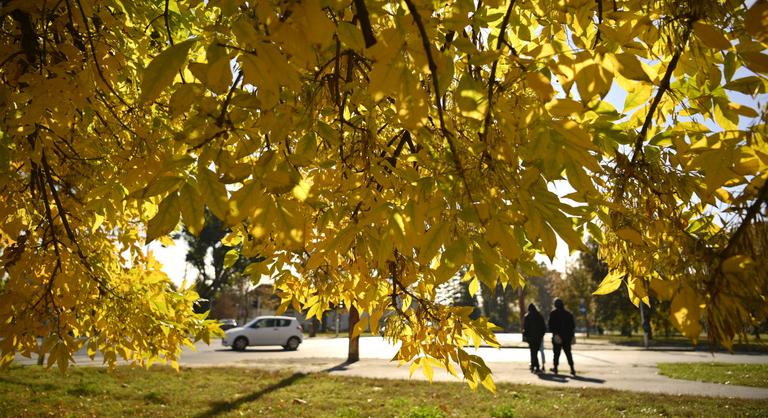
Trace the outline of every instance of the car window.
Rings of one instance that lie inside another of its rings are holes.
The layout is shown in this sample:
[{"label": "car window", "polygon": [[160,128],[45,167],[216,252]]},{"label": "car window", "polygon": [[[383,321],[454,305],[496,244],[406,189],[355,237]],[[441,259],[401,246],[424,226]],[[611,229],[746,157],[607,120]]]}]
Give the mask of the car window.
[{"label": "car window", "polygon": [[277,320],[278,324],[277,326],[282,327],[287,327],[290,325],[291,321],[290,319],[279,319]]},{"label": "car window", "polygon": [[275,323],[276,319],[272,318],[270,318],[264,320],[264,326],[268,328],[271,328],[276,326]]},{"label": "car window", "polygon": [[251,328],[262,328],[266,326],[266,320],[262,319],[262,320],[255,321],[250,327]]}]

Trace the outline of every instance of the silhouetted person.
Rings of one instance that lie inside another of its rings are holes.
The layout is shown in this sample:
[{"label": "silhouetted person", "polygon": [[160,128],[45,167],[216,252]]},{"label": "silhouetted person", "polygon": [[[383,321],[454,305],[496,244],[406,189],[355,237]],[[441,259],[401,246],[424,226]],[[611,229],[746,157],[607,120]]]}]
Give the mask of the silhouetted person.
[{"label": "silhouetted person", "polygon": [[540,368],[538,360],[538,352],[541,346],[546,330],[544,319],[533,303],[528,306],[528,313],[524,316],[523,331],[523,339],[528,342],[530,353],[530,370],[533,372],[539,372]]},{"label": "silhouetted person", "polygon": [[553,363],[554,367],[552,370],[556,375],[558,372],[558,366],[561,349],[564,350],[572,375],[576,375],[571,350],[571,345],[574,338],[575,324],[573,315],[564,308],[564,302],[557,297],[554,302],[555,308],[551,313],[549,317],[548,328],[552,334],[553,352]]}]

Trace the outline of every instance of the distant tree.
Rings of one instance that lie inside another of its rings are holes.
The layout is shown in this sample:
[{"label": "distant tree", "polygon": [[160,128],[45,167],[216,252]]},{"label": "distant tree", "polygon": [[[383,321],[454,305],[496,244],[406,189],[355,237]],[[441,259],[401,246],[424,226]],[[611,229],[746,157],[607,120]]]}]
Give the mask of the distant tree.
[{"label": "distant tree", "polygon": [[195,289],[202,299],[195,306],[195,311],[204,312],[211,309],[211,302],[225,286],[229,285],[235,277],[243,275],[250,264],[265,260],[261,257],[248,257],[241,255],[240,245],[227,245],[224,239],[230,231],[225,227],[221,221],[208,210],[205,210],[205,223],[198,237],[193,235],[186,226],[182,229],[181,236],[186,242],[189,248],[186,255],[186,261],[194,266],[198,272],[195,282]]},{"label": "distant tree", "polygon": [[559,291],[580,299],[584,297],[588,316],[594,319],[595,323],[606,329],[619,330],[622,335],[629,336],[640,324],[639,310],[630,301],[626,284],[622,284],[618,291],[607,295],[593,296],[592,291],[601,283],[608,273],[608,266],[599,258],[599,245],[591,239],[585,243],[585,250],[580,253],[577,262],[568,273],[566,281],[560,287]]}]

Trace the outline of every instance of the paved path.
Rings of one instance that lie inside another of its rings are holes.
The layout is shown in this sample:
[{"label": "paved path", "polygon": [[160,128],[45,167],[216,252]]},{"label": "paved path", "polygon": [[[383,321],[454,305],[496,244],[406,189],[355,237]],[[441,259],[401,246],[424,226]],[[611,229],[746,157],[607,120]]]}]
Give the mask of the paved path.
[{"label": "paved path", "polygon": [[[529,353],[518,334],[499,334],[501,349],[482,347],[474,353],[482,356],[493,372],[496,382],[545,385],[563,387],[586,387],[658,393],[760,399],[768,399],[768,388],[758,388],[672,379],[659,374],[656,364],[662,362],[722,362],[756,364],[768,364],[768,354],[742,354],[712,353],[677,348],[648,350],[632,347],[618,346],[602,341],[580,339],[573,352],[578,376],[547,374],[535,375],[528,372]],[[398,350],[380,337],[364,337],[360,344],[361,361],[345,366],[347,338],[307,338],[297,352],[284,351],[278,347],[252,347],[244,352],[234,352],[221,346],[217,339],[210,346],[198,342],[195,351],[186,350],[180,363],[187,367],[255,367],[267,369],[287,369],[303,372],[327,372],[333,375],[396,379],[409,379],[408,366],[397,367],[397,363],[389,361]],[[91,361],[82,352],[74,356],[78,365],[100,365],[102,360]],[[435,370],[434,380],[457,381],[452,375]],[[549,343],[545,341],[547,366],[551,367],[552,354]],[[565,359],[561,358],[561,371],[567,371]],[[418,370],[412,378],[424,379],[423,374]],[[34,360],[19,359],[24,364]]]}]

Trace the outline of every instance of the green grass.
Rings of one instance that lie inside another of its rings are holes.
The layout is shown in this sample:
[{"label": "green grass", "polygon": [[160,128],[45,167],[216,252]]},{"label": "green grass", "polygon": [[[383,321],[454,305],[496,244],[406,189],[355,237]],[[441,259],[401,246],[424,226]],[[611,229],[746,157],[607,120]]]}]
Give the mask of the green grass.
[{"label": "green grass", "polygon": [[[669,337],[664,337],[663,334],[657,334],[649,343],[649,347],[662,347],[695,348],[699,350],[707,351],[711,349],[708,341],[706,335],[702,335],[695,347],[689,339],[681,335],[673,335]],[[642,347],[644,344],[643,334],[636,334],[629,337],[605,334],[606,335],[590,335],[590,338],[582,337],[579,341],[600,340],[606,340],[612,344],[637,347]],[[768,353],[768,341],[765,337],[759,340],[750,335],[746,340],[735,340],[733,346],[733,350],[739,352],[751,352]],[[728,351],[718,345],[714,351]]]},{"label": "green grass", "polygon": [[561,388],[500,384],[496,395],[480,390],[473,392],[464,384],[334,377],[326,374],[307,375],[234,368],[183,369],[179,374],[168,368],[155,367],[145,370],[122,367],[110,372],[101,368],[80,367],[71,369],[66,376],[35,366],[14,367],[0,373],[0,416],[89,416],[202,417],[225,416],[304,417],[505,417],[594,416],[701,416],[704,411],[707,416],[765,416],[767,401],[642,394],[596,389]]},{"label": "green grass", "polygon": [[764,388],[768,387],[768,364],[741,364],[719,363],[658,363],[661,374],[674,378],[681,379],[737,385],[760,387]]}]

